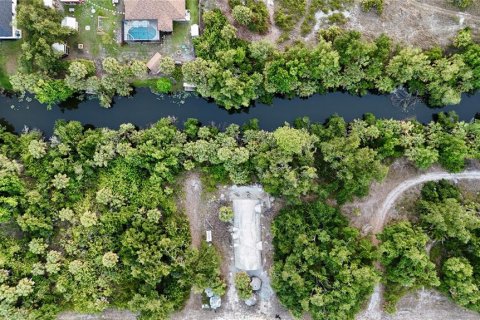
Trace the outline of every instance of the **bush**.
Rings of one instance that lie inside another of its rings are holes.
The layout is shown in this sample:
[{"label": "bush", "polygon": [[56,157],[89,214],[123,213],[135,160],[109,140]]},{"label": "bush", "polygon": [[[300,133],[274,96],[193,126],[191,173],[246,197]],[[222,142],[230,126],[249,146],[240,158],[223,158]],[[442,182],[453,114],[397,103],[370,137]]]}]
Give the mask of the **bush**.
[{"label": "bush", "polygon": [[230,0],[229,4],[232,9],[232,15],[235,20],[240,24],[245,26],[251,31],[260,33],[264,33],[268,31],[269,19],[269,15],[268,10],[266,5],[263,1],[247,0],[244,2],[237,0]]},{"label": "bush", "polygon": [[458,7],[458,8],[465,9],[473,4],[473,0],[451,0],[450,2],[454,5]]},{"label": "bush", "polygon": [[164,75],[168,76],[170,76],[174,73],[175,69],[175,62],[173,58],[166,56],[168,57],[163,57],[160,61],[159,68],[160,66],[160,70]]},{"label": "bush", "polygon": [[422,199],[426,201],[433,202],[440,202],[450,198],[452,199],[461,200],[461,195],[459,189],[453,184],[446,180],[441,180],[439,181],[432,181],[426,182],[421,191]]},{"label": "bush", "polygon": [[240,299],[246,300],[252,297],[253,292],[250,284],[251,280],[249,276],[246,272],[239,272],[235,274],[235,280],[234,278],[235,285],[238,295]]},{"label": "bush", "polygon": [[362,0],[361,4],[362,8],[363,11],[367,12],[373,10],[371,9],[376,9],[376,10],[378,14],[382,14],[383,10],[383,0]]},{"label": "bush", "polygon": [[339,13],[335,13],[331,15],[328,18],[329,23],[334,24],[343,25],[347,23],[348,21],[348,19],[343,15],[345,14]]},{"label": "bush", "polygon": [[233,18],[240,24],[246,26],[252,21],[252,18],[253,14],[251,9],[245,6],[239,5],[238,5],[233,8],[232,13]]},{"label": "bush", "polygon": [[172,89],[172,84],[170,80],[166,78],[161,78],[157,80],[156,85],[156,91],[160,93],[170,93]]},{"label": "bush", "polygon": [[224,206],[220,208],[219,213],[219,219],[224,222],[229,222],[233,219],[234,215],[234,213],[231,207],[228,206]]}]

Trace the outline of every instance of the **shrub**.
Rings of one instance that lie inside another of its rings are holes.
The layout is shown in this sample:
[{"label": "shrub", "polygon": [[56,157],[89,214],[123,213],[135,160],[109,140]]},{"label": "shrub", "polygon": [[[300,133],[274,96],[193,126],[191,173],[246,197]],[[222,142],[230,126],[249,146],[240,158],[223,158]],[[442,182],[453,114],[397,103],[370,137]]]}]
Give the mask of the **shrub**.
[{"label": "shrub", "polygon": [[234,213],[231,207],[228,206],[224,206],[220,208],[219,213],[219,219],[224,222],[229,222],[233,219],[234,215]]},{"label": "shrub", "polygon": [[246,272],[239,272],[235,274],[235,280],[234,278],[235,285],[238,295],[240,299],[246,300],[252,297],[253,292],[250,284],[251,280],[249,276]]},{"label": "shrub", "polygon": [[233,8],[232,13],[233,18],[240,24],[246,26],[252,21],[252,18],[253,14],[251,9],[245,6],[239,5],[238,5]]},{"label": "shrub", "polygon": [[328,17],[328,21],[332,24],[344,25],[345,24],[349,21],[348,20],[342,13],[334,13]]},{"label": "shrub", "polygon": [[263,1],[247,0],[243,2],[236,0],[230,0],[229,4],[232,9],[232,15],[235,20],[240,24],[245,26],[251,31],[260,33],[264,33],[268,31],[269,21],[269,15],[268,10],[266,5]]},{"label": "shrub", "polygon": [[473,0],[451,0],[450,2],[454,5],[461,9],[466,9],[468,7],[473,4]]},{"label": "shrub", "polygon": [[161,78],[157,80],[156,85],[156,91],[160,93],[167,93],[171,92],[172,88],[172,84],[170,80],[166,78]]},{"label": "shrub", "polygon": [[383,4],[384,6],[383,0],[362,0],[361,4],[362,8],[363,11],[367,12],[373,10],[371,9],[376,9],[376,10],[378,14],[382,14],[383,10]]}]

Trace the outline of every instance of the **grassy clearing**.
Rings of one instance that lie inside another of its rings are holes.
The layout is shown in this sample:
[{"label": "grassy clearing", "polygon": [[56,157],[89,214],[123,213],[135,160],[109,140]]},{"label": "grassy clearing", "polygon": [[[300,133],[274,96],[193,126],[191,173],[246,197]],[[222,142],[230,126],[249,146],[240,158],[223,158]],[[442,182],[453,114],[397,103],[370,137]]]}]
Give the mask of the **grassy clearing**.
[{"label": "grassy clearing", "polygon": [[12,88],[9,79],[9,75],[14,73],[16,69],[18,57],[20,53],[21,40],[7,40],[3,41],[0,41],[0,88],[9,90]]}]

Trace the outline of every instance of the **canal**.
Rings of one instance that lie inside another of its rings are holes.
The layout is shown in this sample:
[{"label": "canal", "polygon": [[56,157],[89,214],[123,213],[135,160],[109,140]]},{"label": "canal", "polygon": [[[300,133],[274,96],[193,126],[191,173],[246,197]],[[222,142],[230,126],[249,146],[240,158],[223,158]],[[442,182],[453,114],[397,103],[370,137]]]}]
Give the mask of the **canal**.
[{"label": "canal", "polygon": [[414,104],[404,97],[381,95],[369,95],[362,97],[354,96],[344,93],[331,93],[324,95],[316,95],[306,99],[286,99],[276,98],[271,105],[267,105],[259,103],[249,108],[234,112],[229,112],[215,104],[193,95],[183,96],[160,96],[153,94],[147,89],[140,89],[130,98],[116,98],[113,107],[109,109],[100,107],[97,100],[87,100],[79,103],[73,107],[63,108],[56,106],[49,110],[35,100],[27,99],[19,100],[15,97],[0,96],[0,120],[14,127],[15,131],[20,132],[25,126],[31,129],[36,128],[44,132],[47,137],[51,135],[55,121],[59,119],[76,120],[86,125],[91,125],[97,127],[108,127],[114,129],[123,123],[132,123],[140,127],[145,127],[163,117],[174,116],[180,125],[188,118],[196,118],[204,124],[214,124],[222,128],[231,123],[242,124],[253,118],[260,119],[260,125],[263,129],[270,130],[280,126],[285,122],[290,122],[299,117],[308,116],[313,122],[323,122],[334,113],[343,117],[348,121],[360,117],[366,113],[372,113],[379,118],[387,118],[400,119],[415,118],[424,123],[429,122],[437,112],[454,110],[459,116],[461,120],[469,121],[480,113],[480,94],[470,96],[464,95],[460,105],[446,107],[439,109],[430,108],[419,100]]}]

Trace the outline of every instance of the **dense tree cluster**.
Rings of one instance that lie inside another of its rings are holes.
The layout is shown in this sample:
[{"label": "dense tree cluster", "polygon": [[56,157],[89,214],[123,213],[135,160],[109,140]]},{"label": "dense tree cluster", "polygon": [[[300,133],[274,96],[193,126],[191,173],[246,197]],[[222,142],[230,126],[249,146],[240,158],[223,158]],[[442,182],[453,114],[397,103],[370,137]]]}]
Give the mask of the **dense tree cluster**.
[{"label": "dense tree cluster", "polygon": [[24,41],[21,47],[22,53],[19,59],[19,69],[17,73],[10,78],[14,90],[23,92],[28,91],[34,94],[39,101],[48,105],[63,101],[72,95],[73,91],[61,80],[56,79],[61,72],[65,69],[65,63],[59,59],[59,54],[51,47],[55,43],[63,43],[76,32],[72,29],[61,26],[62,14],[57,10],[44,6],[42,1],[30,1],[20,5],[16,19],[19,27],[23,30],[24,36]]},{"label": "dense tree cluster", "polygon": [[184,65],[183,70],[186,81],[196,84],[200,94],[205,97],[210,97],[227,109],[250,105],[252,101],[259,98],[267,101],[275,95],[308,97],[316,93],[323,93],[334,90],[344,90],[350,93],[363,95],[370,91],[382,93],[392,93],[396,88],[405,87],[412,93],[426,98],[431,106],[440,106],[459,103],[463,92],[470,92],[480,88],[480,45],[472,42],[469,30],[465,30],[461,33],[462,41],[454,41],[457,45],[450,54],[444,54],[440,48],[435,48],[428,51],[394,46],[388,37],[381,36],[372,42],[363,41],[359,32],[351,31],[343,31],[337,28],[320,31],[318,44],[314,46],[303,43],[296,43],[283,51],[276,50],[273,46],[263,42],[249,42],[239,39],[236,34],[236,30],[219,11],[215,10],[204,14],[205,32],[194,42],[198,59]]},{"label": "dense tree cluster", "polygon": [[[335,115],[324,124],[310,123],[307,118],[298,119],[291,125],[286,124],[271,132],[259,129],[258,122],[253,120],[243,126],[231,125],[222,131],[212,126],[203,126],[195,119],[186,120],[183,131],[175,127],[172,119],[163,119],[148,129],[140,130],[129,124],[122,125],[118,130],[85,128],[78,122],[58,122],[50,141],[45,141],[39,132],[33,131],[17,136],[2,130],[0,134],[0,221],[1,225],[0,258],[0,315],[9,319],[40,318],[49,319],[62,310],[69,309],[86,312],[96,312],[112,306],[139,311],[144,318],[159,319],[181,306],[192,286],[198,293],[207,287],[222,295],[225,289],[219,273],[219,258],[213,247],[204,244],[198,249],[191,249],[188,225],[184,215],[177,210],[173,196],[176,177],[183,170],[201,169],[210,181],[243,184],[259,181],[270,194],[283,196],[289,203],[298,205],[311,195],[336,197],[340,203],[366,194],[372,181],[382,179],[387,172],[386,160],[405,155],[421,168],[426,168],[438,161],[451,171],[461,170],[467,158],[479,158],[480,122],[459,122],[454,114],[440,114],[436,121],[424,126],[415,121],[380,120],[370,115],[350,123]],[[275,249],[274,284],[283,303],[296,314],[310,312],[317,319],[351,317],[368,294],[377,276],[370,263],[374,258],[370,243],[360,238],[357,230],[349,228],[337,210],[320,203],[286,208],[274,223]],[[461,200],[456,192],[444,187],[439,191],[426,187],[420,210],[420,225],[431,237],[446,244],[447,258],[466,258],[446,264],[442,283],[455,293],[463,288],[452,288],[454,277],[464,277],[476,285],[474,268],[478,260],[474,253],[479,222],[475,213],[478,208]],[[431,266],[423,249],[428,238],[418,227],[405,224],[386,230],[382,237],[382,261],[387,267],[388,281],[404,288],[436,284]],[[231,212],[220,212],[224,220],[231,220]],[[463,273],[455,273],[456,262],[461,262]],[[406,268],[414,263],[419,269]],[[354,284],[342,290],[346,283]]]},{"label": "dense tree cluster", "polygon": [[406,290],[411,290],[426,286],[427,287],[434,287],[439,286],[440,282],[436,274],[435,265],[430,259],[426,251],[426,245],[429,239],[427,235],[418,227],[412,226],[410,222],[406,221],[401,221],[389,226],[380,234],[376,237],[383,242],[379,249],[381,256],[380,260],[385,269],[385,279],[387,284],[387,288],[385,296],[386,300],[386,307],[389,312],[395,310],[395,305],[397,301]]},{"label": "dense tree cluster", "polygon": [[307,312],[311,314],[313,319],[319,320],[323,319],[336,320],[353,319],[363,303],[372,292],[375,284],[378,280],[378,276],[372,264],[376,257],[375,250],[369,240],[360,238],[359,231],[349,226],[345,218],[334,208],[320,202],[283,209],[274,221],[272,228],[274,250],[274,263],[272,271],[272,285],[281,301],[295,316],[300,317]]},{"label": "dense tree cluster", "polygon": [[397,157],[405,156],[421,169],[425,169],[438,162],[451,171],[463,170],[466,159],[480,159],[480,122],[477,120],[471,123],[459,122],[457,115],[453,114],[439,114],[437,121],[424,125],[414,120],[404,121],[377,119],[369,113],[362,119],[347,123],[341,117],[333,116],[324,124],[311,123],[306,119],[298,119],[293,126],[283,126],[272,132],[258,130],[256,126],[246,126],[241,129],[236,125],[231,125],[223,133],[212,127],[200,127],[198,121],[192,119],[186,122],[185,132],[189,135],[190,140],[185,144],[184,151],[188,157],[184,163],[185,168],[190,169],[200,163],[216,181],[229,181],[242,184],[251,181],[253,175],[271,194],[280,194],[294,201],[300,201],[297,197],[321,190],[334,193],[340,202],[348,201],[354,196],[366,196],[371,182],[383,180],[388,170],[384,160]]},{"label": "dense tree cluster", "polygon": [[204,244],[198,249],[191,249],[188,224],[185,215],[176,208],[171,186],[181,169],[182,145],[187,137],[172,125],[167,118],[148,129],[139,131],[132,125],[123,125],[116,131],[105,129],[85,130],[79,122],[57,122],[53,137],[47,142],[35,131],[16,136],[2,130],[0,134],[0,278],[0,319],[55,319],[58,312],[66,309],[81,312],[98,312],[112,306],[140,312],[142,319],[163,319],[172,311],[182,306],[192,286],[198,291],[210,287],[218,294],[224,294],[224,284],[220,278],[219,259],[214,247]]},{"label": "dense tree cluster", "polygon": [[480,238],[480,198],[467,198],[462,195],[457,187],[446,181],[441,181],[436,183],[427,183],[422,190],[422,199],[417,203],[420,216],[420,224],[430,236],[435,245],[434,250],[440,253],[436,264],[440,267],[438,271],[441,277],[441,289],[448,293],[455,302],[463,306],[480,312],[480,275],[478,271],[480,267],[480,251],[478,246]]}]

